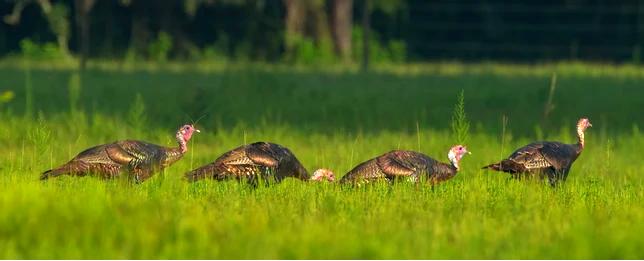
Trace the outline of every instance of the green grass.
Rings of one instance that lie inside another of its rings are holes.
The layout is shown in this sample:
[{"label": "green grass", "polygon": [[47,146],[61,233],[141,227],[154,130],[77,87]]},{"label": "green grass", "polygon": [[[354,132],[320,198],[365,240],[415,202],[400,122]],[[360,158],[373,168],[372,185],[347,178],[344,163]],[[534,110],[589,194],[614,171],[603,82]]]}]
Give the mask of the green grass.
[{"label": "green grass", "polygon": [[[394,258],[589,258],[593,259],[644,258],[644,213],[642,184],[644,136],[639,129],[644,121],[644,92],[640,67],[611,68],[621,73],[596,73],[595,67],[572,64],[539,68],[540,73],[505,65],[430,65],[423,67],[382,68],[372,73],[345,72],[312,69],[291,71],[283,68],[259,67],[210,70],[89,70],[80,77],[68,69],[22,71],[5,65],[0,71],[0,91],[13,90],[16,98],[0,107],[0,258]],[[450,120],[461,89],[465,94],[465,111],[470,122],[467,147],[474,153],[465,157],[458,177],[437,186],[416,188],[410,184],[353,188],[288,180],[276,186],[251,189],[233,182],[199,182],[191,185],[180,180],[183,172],[211,161],[224,152],[239,145],[258,140],[273,141],[289,147],[310,171],[324,166],[341,175],[360,162],[392,149],[415,149],[446,162],[447,151],[457,138],[451,132]],[[37,178],[42,171],[62,163],[89,146],[129,137],[174,146],[173,134],[178,126],[205,114],[185,158],[140,186],[120,180],[105,181],[94,178],[61,178],[42,183]],[[568,182],[555,190],[540,182],[517,182],[500,173],[481,171],[480,167],[508,155],[515,148],[537,139],[574,141],[574,123],[581,116],[588,116],[595,126],[587,131],[587,148],[572,168]],[[559,75],[548,120],[542,118],[553,71]],[[502,148],[503,116],[509,118]]]}]

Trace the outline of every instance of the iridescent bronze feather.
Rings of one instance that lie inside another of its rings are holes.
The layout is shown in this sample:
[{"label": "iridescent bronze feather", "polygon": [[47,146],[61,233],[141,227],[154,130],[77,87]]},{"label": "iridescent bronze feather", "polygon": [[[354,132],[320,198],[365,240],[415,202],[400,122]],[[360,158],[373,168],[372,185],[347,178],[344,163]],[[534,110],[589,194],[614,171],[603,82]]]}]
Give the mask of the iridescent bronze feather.
[{"label": "iridescent bronze feather", "polygon": [[566,180],[573,163],[579,156],[583,150],[585,145],[584,136],[584,131],[593,125],[587,119],[583,118],[578,121],[577,127],[578,141],[576,144],[565,144],[558,142],[535,142],[527,145],[516,150],[507,158],[499,162],[488,165],[482,168],[510,173],[512,177],[520,179],[530,177],[534,177],[542,179],[547,179],[552,186],[556,185],[558,182]]},{"label": "iridescent bronze feather", "polygon": [[413,151],[395,150],[381,155],[360,164],[343,176],[340,182],[356,184],[367,183],[380,180],[390,182],[402,178],[415,182],[422,180],[426,180],[431,183],[434,184],[447,180],[455,176],[458,170],[458,163],[463,155],[468,152],[463,146],[457,145],[450,150],[450,159],[452,164],[448,164],[439,162],[424,154]]},{"label": "iridescent bronze feather", "polygon": [[176,136],[179,146],[172,148],[164,147],[149,143],[133,140],[127,140],[96,146],[88,149],[80,153],[67,163],[57,168],[46,171],[41,175],[40,179],[44,180],[62,175],[83,176],[90,174],[94,174],[103,178],[112,178],[125,174],[132,176],[135,181],[142,182],[151,177],[154,173],[167,167],[182,158],[187,150],[186,144],[194,131],[199,131],[190,125],[185,125],[178,130]]},{"label": "iridescent bronze feather", "polygon": [[250,144],[243,145],[225,153],[219,157],[213,162],[204,166],[200,167],[185,174],[185,179],[192,182],[206,178],[218,180],[232,179],[245,180],[255,183],[259,178],[269,182],[275,181],[279,182],[287,177],[292,177],[304,180],[309,180],[309,174],[292,152],[287,148],[277,144],[265,142],[258,142]]}]

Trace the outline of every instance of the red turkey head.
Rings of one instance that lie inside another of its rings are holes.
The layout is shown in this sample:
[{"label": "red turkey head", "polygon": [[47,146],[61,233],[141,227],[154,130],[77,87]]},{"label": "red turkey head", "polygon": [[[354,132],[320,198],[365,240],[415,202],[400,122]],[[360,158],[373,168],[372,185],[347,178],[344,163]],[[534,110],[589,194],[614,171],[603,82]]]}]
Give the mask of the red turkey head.
[{"label": "red turkey head", "polygon": [[335,181],[335,177],[334,173],[330,170],[326,169],[319,169],[314,172],[312,178],[311,176],[311,180],[316,181],[323,181],[325,180],[331,182]]},{"label": "red turkey head", "polygon": [[461,145],[457,145],[452,147],[448,153],[448,157],[451,163],[458,169],[459,169],[459,163],[462,158],[465,154],[470,154],[472,153],[468,151],[465,146]]},{"label": "red turkey head", "polygon": [[199,133],[201,131],[197,129],[192,125],[188,124],[181,127],[178,132],[180,133],[184,141],[186,141],[186,142],[190,140],[193,133],[195,132]]},{"label": "red turkey head", "polygon": [[577,128],[582,131],[585,131],[588,127],[592,127],[592,125],[590,121],[586,118],[582,118],[578,121],[577,126]]}]

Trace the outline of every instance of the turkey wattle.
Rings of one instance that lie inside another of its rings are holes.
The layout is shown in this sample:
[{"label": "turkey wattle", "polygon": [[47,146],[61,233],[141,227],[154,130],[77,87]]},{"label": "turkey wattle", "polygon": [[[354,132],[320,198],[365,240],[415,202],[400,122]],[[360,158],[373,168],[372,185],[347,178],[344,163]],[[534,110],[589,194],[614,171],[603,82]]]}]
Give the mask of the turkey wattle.
[{"label": "turkey wattle", "polygon": [[142,182],[151,177],[154,173],[167,167],[182,158],[187,151],[187,143],[191,138],[194,132],[201,132],[190,125],[184,125],[176,132],[177,147],[164,147],[142,141],[130,140],[119,141],[112,143],[100,145],[90,148],[80,153],[67,163],[57,168],[46,171],[41,175],[40,179],[44,180],[62,175],[83,176],[90,174],[95,174],[104,178],[112,178],[125,173],[132,176],[138,182]]},{"label": "turkey wattle", "polygon": [[401,178],[405,178],[415,182],[421,180],[425,180],[433,184],[447,180],[455,176],[460,168],[459,162],[465,154],[471,154],[463,145],[456,145],[449,150],[448,155],[450,164],[440,162],[424,154],[413,151],[394,150],[360,164],[343,176],[340,183],[365,183],[377,180],[382,180],[391,181]]},{"label": "turkey wattle", "polygon": [[581,118],[576,125],[578,140],[577,144],[565,144],[558,142],[551,142],[545,141],[532,143],[516,150],[506,159],[504,159],[500,162],[483,167],[483,169],[490,169],[509,173],[516,178],[530,177],[547,178],[550,184],[554,186],[560,181],[565,181],[574,162],[582,152],[585,146],[584,133],[587,128],[593,126],[587,118]]}]

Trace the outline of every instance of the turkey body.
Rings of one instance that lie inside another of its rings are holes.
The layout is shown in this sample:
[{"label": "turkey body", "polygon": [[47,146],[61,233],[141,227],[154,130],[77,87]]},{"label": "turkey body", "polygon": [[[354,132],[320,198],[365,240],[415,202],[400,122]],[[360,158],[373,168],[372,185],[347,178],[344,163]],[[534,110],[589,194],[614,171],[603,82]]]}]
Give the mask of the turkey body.
[{"label": "turkey body", "polygon": [[207,178],[218,180],[232,179],[247,180],[252,184],[256,184],[259,179],[269,182],[279,182],[288,177],[291,177],[303,180],[309,180],[309,174],[292,152],[287,148],[277,144],[266,142],[256,142],[251,144],[243,145],[225,153],[211,163],[191,171],[185,174],[185,178],[189,181],[195,181]]},{"label": "turkey body", "polygon": [[558,142],[535,142],[518,149],[511,154],[508,158],[501,161],[484,167],[486,168],[509,173],[515,178],[519,178],[534,177],[544,179],[548,179],[549,183],[554,186],[560,181],[565,181],[574,162],[580,154],[583,148],[578,144],[565,144]]},{"label": "turkey body", "polygon": [[340,183],[350,183],[354,184],[367,183],[380,180],[391,182],[397,179],[406,179],[415,182],[426,180],[433,184],[447,180],[455,176],[457,172],[457,168],[450,164],[446,164],[435,160],[426,155],[414,151],[394,150],[362,163],[357,166],[342,177]]},{"label": "turkey body", "polygon": [[100,145],[90,148],[80,153],[67,163],[58,168],[46,171],[41,176],[41,180],[43,180],[61,175],[84,176],[90,174],[94,174],[103,178],[113,178],[125,174],[131,175],[138,182],[142,182],[149,178],[156,172],[166,167],[179,160],[184,155],[179,148],[168,148],[140,141],[132,140],[125,140],[112,143]]}]

